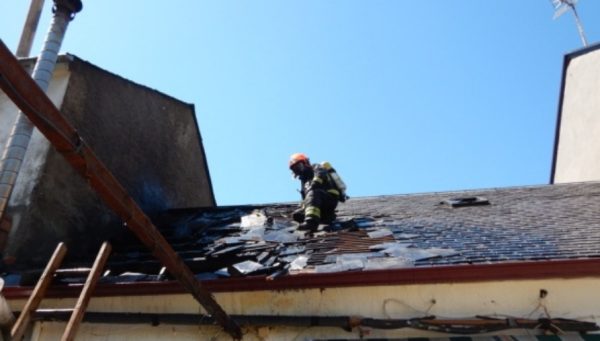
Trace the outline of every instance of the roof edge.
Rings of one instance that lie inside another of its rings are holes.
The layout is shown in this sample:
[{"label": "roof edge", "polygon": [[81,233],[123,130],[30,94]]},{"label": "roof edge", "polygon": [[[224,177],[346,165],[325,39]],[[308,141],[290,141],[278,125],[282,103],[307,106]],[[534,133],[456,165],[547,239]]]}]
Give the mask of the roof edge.
[{"label": "roof edge", "polygon": [[194,104],[189,104],[190,109],[192,110],[193,115],[193,120],[195,124],[197,136],[199,144],[201,151],[202,160],[204,165],[204,171],[206,175],[209,188],[210,192],[210,199],[213,207],[217,206],[217,204],[213,186],[207,158],[202,135],[200,131],[200,128],[196,113]]},{"label": "roof edge", "polygon": [[[144,89],[185,105],[192,105],[192,103],[182,100],[155,88],[132,80],[115,72],[110,71],[76,55],[66,52],[68,53],[62,53],[57,56],[57,63],[71,63],[78,62],[94,68],[106,73],[114,77],[119,78],[133,85]],[[24,57],[18,58],[19,62],[26,68],[29,67],[33,68],[37,60],[38,56],[31,56],[29,57]]]},{"label": "roof edge", "polygon": [[555,179],[557,162],[558,150],[560,138],[560,133],[562,122],[562,110],[564,99],[564,94],[566,83],[566,74],[568,67],[570,63],[570,57],[568,54],[563,57],[563,65],[559,95],[558,105],[556,117],[555,130],[553,149],[551,168],[550,175],[549,184],[555,184]]},{"label": "roof edge", "polygon": [[[571,278],[600,277],[600,259],[589,259],[513,262],[490,264],[425,267],[370,271],[312,274],[301,274],[281,277],[271,280],[264,276],[245,277],[202,281],[203,287],[213,293],[272,290],[289,290],[346,287],[391,285],[435,284],[478,282],[506,280],[530,280],[552,278]],[[187,293],[176,280],[165,282],[141,282],[114,284],[98,284],[93,296],[127,296],[162,295]],[[55,286],[49,289],[46,297],[58,298],[69,297],[79,297],[81,285],[70,285],[68,286]],[[2,292],[7,299],[20,299],[30,297],[34,287],[5,287]]]},{"label": "roof edge", "polygon": [[596,50],[600,48],[600,42],[598,42],[591,45],[581,48],[572,51],[565,54],[565,57],[569,60]]}]

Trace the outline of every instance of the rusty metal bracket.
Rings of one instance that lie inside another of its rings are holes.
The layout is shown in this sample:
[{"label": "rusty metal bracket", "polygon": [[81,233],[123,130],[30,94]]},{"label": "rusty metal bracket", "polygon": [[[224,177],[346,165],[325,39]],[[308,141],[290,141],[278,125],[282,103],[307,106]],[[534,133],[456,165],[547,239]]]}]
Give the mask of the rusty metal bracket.
[{"label": "rusty metal bracket", "polygon": [[68,138],[78,135],[76,130],[66,119],[22,67],[1,39],[0,42],[0,87],[15,104],[64,157],[75,170],[82,175],[105,203],[120,217],[127,222],[127,226],[179,282],[234,339],[240,339],[242,335],[240,327],[227,314],[216,301],[211,293],[203,287],[201,283],[156,228],[151,221],[107,168],[98,158],[84,140]]}]

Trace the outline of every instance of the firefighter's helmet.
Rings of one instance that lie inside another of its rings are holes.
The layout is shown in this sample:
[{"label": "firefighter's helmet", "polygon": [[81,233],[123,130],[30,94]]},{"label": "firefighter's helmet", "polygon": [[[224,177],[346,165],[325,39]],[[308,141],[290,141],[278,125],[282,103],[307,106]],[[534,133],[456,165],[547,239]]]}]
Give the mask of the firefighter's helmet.
[{"label": "firefighter's helmet", "polygon": [[289,165],[290,169],[295,165],[299,163],[304,163],[302,164],[309,165],[310,163],[308,158],[305,154],[301,153],[296,153],[292,154],[289,161]]}]

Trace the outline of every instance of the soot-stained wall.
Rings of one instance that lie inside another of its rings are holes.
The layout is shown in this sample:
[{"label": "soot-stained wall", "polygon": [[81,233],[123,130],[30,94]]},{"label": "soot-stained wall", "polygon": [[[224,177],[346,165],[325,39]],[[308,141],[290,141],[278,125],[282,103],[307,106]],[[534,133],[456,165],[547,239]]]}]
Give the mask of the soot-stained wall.
[{"label": "soot-stained wall", "polygon": [[[59,67],[68,71],[55,75],[54,85],[67,84],[64,96],[55,100],[61,111],[78,130],[80,134],[140,206],[149,214],[172,208],[214,206],[215,201],[205,156],[193,106],[110,73],[74,56],[60,57]],[[28,151],[20,178],[14,190],[23,196],[18,203],[11,199],[6,215],[12,224],[7,245],[3,255],[5,260],[20,265],[42,265],[47,261],[57,242],[66,241],[69,247],[69,258],[94,254],[102,241],[108,238],[118,238],[124,229],[120,220],[108,209],[80,175],[74,171],[58,152],[51,148],[43,148],[49,142],[43,138],[32,140],[31,150],[37,155]],[[42,162],[31,163],[27,159],[34,157]],[[27,169],[27,164],[33,164],[32,169]]]}]

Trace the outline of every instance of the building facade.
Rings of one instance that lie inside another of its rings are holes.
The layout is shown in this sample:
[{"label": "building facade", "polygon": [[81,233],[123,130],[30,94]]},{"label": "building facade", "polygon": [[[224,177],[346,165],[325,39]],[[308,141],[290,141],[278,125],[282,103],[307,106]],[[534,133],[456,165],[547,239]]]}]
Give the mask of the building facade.
[{"label": "building facade", "polygon": [[[62,113],[75,127],[81,136],[119,181],[141,208],[149,215],[167,209],[197,206],[212,207],[215,202],[208,168],[193,105],[181,101],[108,72],[72,55],[60,56],[47,94]],[[4,261],[9,264],[44,265],[58,241],[66,241],[73,257],[98,248],[97,242],[111,237],[123,230],[118,219],[99,199],[96,194],[36,129],[33,134],[7,209],[2,231],[5,244],[3,255]],[[5,145],[18,111],[10,99],[2,93],[0,97],[0,146]],[[24,66],[31,69],[36,59],[23,60]],[[36,250],[32,252],[31,245],[36,245]]]},{"label": "building facade", "polygon": [[559,183],[589,181],[600,181],[600,43],[587,48],[576,51],[565,56],[563,70],[563,76],[559,104],[551,178],[550,183]]}]

